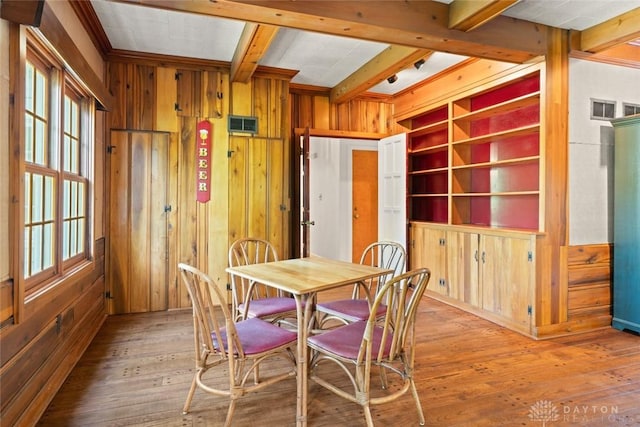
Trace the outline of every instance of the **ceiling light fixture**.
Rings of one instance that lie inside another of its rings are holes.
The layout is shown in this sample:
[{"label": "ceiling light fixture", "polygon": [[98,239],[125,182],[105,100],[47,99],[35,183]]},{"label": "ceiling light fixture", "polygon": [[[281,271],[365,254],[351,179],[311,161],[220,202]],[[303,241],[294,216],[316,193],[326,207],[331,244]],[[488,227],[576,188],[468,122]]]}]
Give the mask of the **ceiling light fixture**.
[{"label": "ceiling light fixture", "polygon": [[414,63],[414,67],[419,70],[425,63],[426,62],[425,59],[421,59]]},{"label": "ceiling light fixture", "polygon": [[395,74],[387,78],[388,83],[391,84],[395,83],[398,79],[397,75]]}]

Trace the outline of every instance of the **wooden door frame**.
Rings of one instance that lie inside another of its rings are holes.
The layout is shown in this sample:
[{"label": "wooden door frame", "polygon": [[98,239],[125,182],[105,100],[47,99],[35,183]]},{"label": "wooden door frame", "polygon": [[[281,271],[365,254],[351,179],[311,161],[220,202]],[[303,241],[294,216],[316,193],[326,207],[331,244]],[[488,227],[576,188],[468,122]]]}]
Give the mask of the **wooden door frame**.
[{"label": "wooden door frame", "polygon": [[[300,145],[300,138],[306,134],[310,137],[323,137],[353,139],[378,140],[392,135],[388,134],[369,132],[358,132],[310,128],[295,128],[293,132],[293,138],[291,162],[291,209],[292,213],[291,218],[291,257],[295,258],[303,256],[300,245],[301,235],[301,227],[300,223],[301,213],[301,198],[302,190],[300,161],[301,157],[304,153]],[[308,194],[310,188],[307,187],[305,192]]]}]

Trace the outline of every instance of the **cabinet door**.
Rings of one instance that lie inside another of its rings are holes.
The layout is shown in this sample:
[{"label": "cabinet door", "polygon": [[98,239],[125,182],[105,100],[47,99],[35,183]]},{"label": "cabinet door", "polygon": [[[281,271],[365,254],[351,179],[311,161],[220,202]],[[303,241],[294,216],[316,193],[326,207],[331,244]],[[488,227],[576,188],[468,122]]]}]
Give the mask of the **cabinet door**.
[{"label": "cabinet door", "polygon": [[429,268],[431,272],[431,277],[427,289],[444,295],[448,295],[449,289],[449,284],[446,276],[447,272],[447,233],[445,230],[430,228],[421,224],[412,224],[411,230],[412,236],[412,248],[410,257],[411,269],[423,267]]},{"label": "cabinet door", "polygon": [[532,308],[532,285],[535,268],[532,256],[533,244],[531,239],[488,235],[483,235],[480,240],[481,305],[484,310],[504,318],[506,322],[515,328],[530,333],[533,315]]},{"label": "cabinet door", "polygon": [[478,233],[448,231],[447,250],[448,277],[450,286],[449,293],[451,297],[474,306],[479,307],[480,280],[479,279],[479,243],[480,237]]}]

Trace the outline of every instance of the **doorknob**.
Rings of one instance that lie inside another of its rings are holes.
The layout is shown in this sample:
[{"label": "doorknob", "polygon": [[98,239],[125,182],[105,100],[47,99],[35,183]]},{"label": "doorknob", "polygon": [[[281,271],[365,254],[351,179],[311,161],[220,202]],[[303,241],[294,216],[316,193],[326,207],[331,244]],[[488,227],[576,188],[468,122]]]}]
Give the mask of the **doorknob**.
[{"label": "doorknob", "polygon": [[354,212],[353,217],[354,219],[358,219],[359,218],[359,214],[355,213]]},{"label": "doorknob", "polygon": [[310,226],[315,225],[315,221],[301,221],[301,225],[308,226]]}]

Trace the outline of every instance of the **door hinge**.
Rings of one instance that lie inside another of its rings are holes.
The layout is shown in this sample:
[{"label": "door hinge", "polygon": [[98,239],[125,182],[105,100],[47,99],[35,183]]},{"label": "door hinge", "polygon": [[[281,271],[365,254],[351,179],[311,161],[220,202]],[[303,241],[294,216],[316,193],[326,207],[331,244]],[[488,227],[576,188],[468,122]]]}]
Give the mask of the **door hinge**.
[{"label": "door hinge", "polygon": [[226,289],[227,291],[231,291],[232,290],[231,288],[231,284],[229,283],[226,284]]},{"label": "door hinge", "polygon": [[106,148],[107,153],[109,154],[113,154],[113,150],[118,146],[112,145],[108,145]]},{"label": "door hinge", "polygon": [[164,213],[171,212],[172,210],[172,206],[170,205],[165,205],[164,209]]},{"label": "door hinge", "polygon": [[105,294],[105,298],[108,299],[114,299],[114,297],[112,296],[110,291],[106,291]]},{"label": "door hinge", "polygon": [[180,80],[180,77],[182,73],[178,72],[176,72],[174,78],[175,76],[175,80]]},{"label": "door hinge", "polygon": [[175,103],[174,106],[174,110],[180,112],[183,110],[181,109],[179,104],[177,103]]},{"label": "door hinge", "polygon": [[532,306],[530,305],[528,305],[527,309],[527,313],[530,317],[532,314]]},{"label": "door hinge", "polygon": [[231,156],[234,151],[235,150],[228,150],[227,153],[227,157],[230,158]]},{"label": "door hinge", "polygon": [[529,251],[528,254],[528,261],[531,262],[533,261],[533,256],[532,251]]}]

